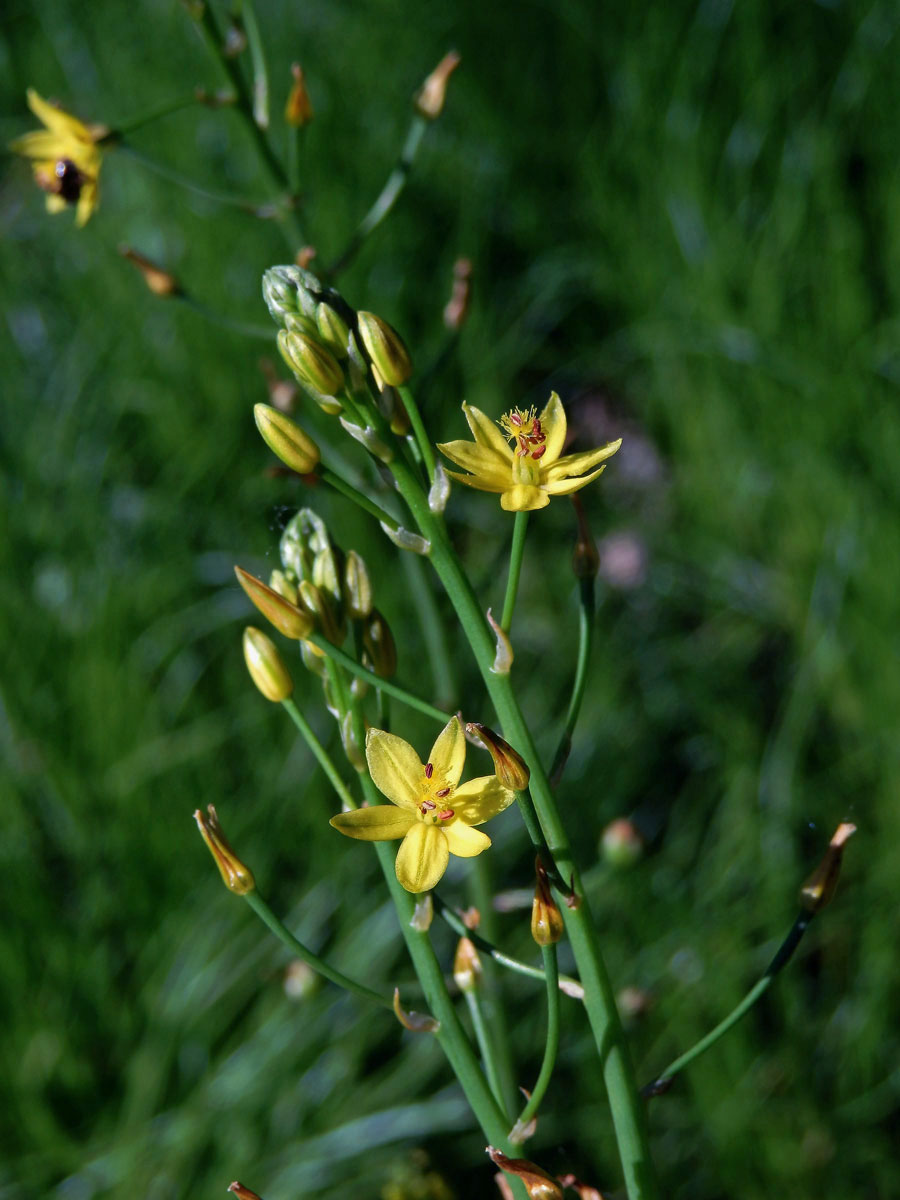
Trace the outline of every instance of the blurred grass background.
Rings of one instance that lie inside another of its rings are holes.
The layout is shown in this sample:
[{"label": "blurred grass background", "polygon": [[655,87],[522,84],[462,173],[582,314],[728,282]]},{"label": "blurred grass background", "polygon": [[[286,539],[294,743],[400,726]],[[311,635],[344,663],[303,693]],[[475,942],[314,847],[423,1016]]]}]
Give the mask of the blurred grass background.
[{"label": "blurred grass background", "polygon": [[[664,1195],[686,1199],[890,1195],[900,1192],[895,884],[898,833],[898,548],[900,199],[897,7],[887,2],[630,4],[326,2],[259,4],[273,79],[276,145],[290,61],[303,61],[316,114],[302,157],[310,236],[328,262],[370,205],[400,149],[411,92],[450,46],[463,54],[444,117],[429,133],[401,203],[340,282],[348,299],[393,321],[425,366],[438,354],[454,258],[474,262],[473,309],[456,354],[422,394],[435,438],[460,437],[462,397],[494,414],[560,390],[582,447],[623,433],[624,449],[584,500],[604,558],[593,678],[562,799],[586,867],[614,981],[646,991],[652,1004],[631,1028],[639,1077],[648,1080],[730,1008],[758,976],[794,917],[796,890],[843,817],[859,824],[837,898],[765,1001],[649,1110]],[[287,255],[279,227],[199,199],[117,152],[104,164],[102,207],[84,231],[46,213],[25,164],[6,159],[2,176],[2,595],[0,956],[2,1200],[213,1196],[237,1176],[270,1200],[290,1197],[492,1195],[479,1137],[436,1047],[325,985],[293,999],[284,989],[285,954],[222,887],[189,817],[211,801],[278,912],[348,972],[415,993],[372,855],[329,831],[330,794],[287,722],[249,687],[238,646],[247,607],[230,574],[233,562],[267,569],[286,515],[312,500],[341,544],[363,551],[400,644],[400,680],[476,714],[483,692],[462,651],[456,679],[434,681],[425,661],[411,581],[372,524],[328,497],[270,477],[249,408],[267,397],[258,359],[274,350],[151,297],[114,249],[123,241],[174,269],[197,297],[231,317],[265,326],[259,275]],[[2,143],[35,126],[23,103],[29,84],[85,118],[115,124],[195,86],[221,83],[180,4],[11,0],[5,7],[0,78]],[[569,563],[573,513],[562,501],[532,519],[517,629],[517,681],[548,753],[564,709],[578,617]],[[561,1064],[529,1155],[610,1188],[619,1174],[600,1078],[577,1006],[567,1000]],[[264,199],[267,183],[233,113],[189,109],[133,135],[136,147],[210,186]],[[486,603],[500,603],[510,523],[492,499],[455,489],[450,516]],[[538,1070],[543,1024],[541,990],[509,976],[500,981],[525,1086]],[[605,824],[632,815],[649,842],[644,860],[624,875],[600,866],[596,846]],[[489,868],[497,888],[529,886],[528,846],[512,816],[497,824]],[[503,944],[531,956],[525,913],[496,916]],[[334,739],[311,686],[299,698],[322,736]],[[472,875],[451,874],[444,893],[466,904]],[[425,749],[434,731],[416,718],[409,736]],[[435,928],[448,966],[454,943]]]}]

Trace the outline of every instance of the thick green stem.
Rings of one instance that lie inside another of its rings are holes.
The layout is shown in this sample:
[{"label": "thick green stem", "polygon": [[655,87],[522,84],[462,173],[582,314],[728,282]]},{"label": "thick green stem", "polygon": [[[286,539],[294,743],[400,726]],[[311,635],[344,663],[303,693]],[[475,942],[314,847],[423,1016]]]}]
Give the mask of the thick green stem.
[{"label": "thick green stem", "polygon": [[[431,560],[460,619],[508,741],[523,755],[531,770],[530,790],[536,814],[558,875],[570,882],[572,908],[567,903],[562,909],[585,994],[584,1002],[598,1050],[610,1104],[629,1200],[653,1200],[659,1194],[650,1157],[646,1120],[612,987],[601,956],[597,934],[549,781],[507,675],[493,674],[494,646],[472,588],[446,538],[442,524],[434,520],[421,489],[402,464],[396,462],[391,466],[400,490],[424,536],[432,542]],[[528,800],[520,793],[520,809],[527,810]]]},{"label": "thick green stem", "polygon": [[332,786],[346,808],[351,809],[358,807],[357,803],[340,776],[333,761],[309,724],[300,712],[292,699],[289,698],[281,702],[322,768]]},{"label": "thick green stem", "polygon": [[518,589],[524,553],[525,539],[529,515],[527,511],[521,511],[516,513],[510,557],[507,585],[502,613],[501,626],[504,632],[508,633],[510,628],[513,616]]},{"label": "thick green stem", "polygon": [[548,1009],[545,1049],[539,1076],[531,1095],[516,1124],[523,1130],[538,1112],[553,1073],[558,1049],[560,1024],[559,1015],[559,986],[556,944],[542,947],[545,976],[546,976]]},{"label": "thick green stem", "polygon": [[296,955],[309,965],[312,969],[340,987],[388,1009],[393,1007],[391,999],[378,993],[331,967],[295,938],[271,910],[256,890],[247,893],[244,897],[248,904],[273,933]]},{"label": "thick green stem", "polygon": [[350,673],[399,700],[406,705],[443,724],[448,722],[452,715],[439,709],[390,681],[367,669],[342,650],[317,633],[312,633],[307,640],[323,650],[330,659],[339,664]]}]

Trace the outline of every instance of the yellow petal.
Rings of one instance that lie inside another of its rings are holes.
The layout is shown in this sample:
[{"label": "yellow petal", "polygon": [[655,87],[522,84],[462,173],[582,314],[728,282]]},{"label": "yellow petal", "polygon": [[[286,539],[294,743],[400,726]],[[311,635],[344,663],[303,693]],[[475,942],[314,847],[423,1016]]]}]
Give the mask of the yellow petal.
[{"label": "yellow petal", "polygon": [[404,809],[416,810],[424,775],[424,766],[412,746],[402,738],[381,730],[369,729],[366,739],[366,756],[370,774],[378,789],[393,803]]},{"label": "yellow petal", "polygon": [[390,805],[385,805],[358,809],[337,815],[330,820],[330,825],[344,834],[357,840],[376,841],[386,841],[404,837],[412,825],[418,823],[415,815]]},{"label": "yellow petal", "polygon": [[545,507],[549,502],[549,497],[537,486],[530,484],[519,484],[503,492],[501,496],[501,507],[507,511],[531,511]]},{"label": "yellow petal", "polygon": [[552,495],[568,495],[580,489],[598,477],[605,469],[605,465],[600,467],[595,471],[583,477],[546,483],[544,487],[546,492]]},{"label": "yellow petal", "polygon": [[427,825],[420,821],[415,821],[404,838],[398,852],[395,867],[397,879],[406,890],[415,893],[426,891],[434,887],[444,874],[449,858],[449,849],[447,839],[443,831],[434,825]]},{"label": "yellow petal", "polygon": [[95,183],[87,182],[82,187],[76,210],[76,227],[83,227],[93,214],[98,202],[98,189]]},{"label": "yellow petal", "polygon": [[563,478],[582,474],[587,471],[592,469],[615,454],[621,445],[621,438],[600,448],[590,451],[572,454],[565,456],[546,468],[545,479],[549,482],[554,482]]},{"label": "yellow petal", "polygon": [[63,197],[55,194],[50,194],[46,196],[45,205],[46,209],[49,213],[54,214],[64,211],[67,207],[67,203]]},{"label": "yellow petal", "polygon": [[464,402],[462,407],[471,431],[477,443],[486,448],[494,451],[507,458],[512,458],[512,453],[506,439],[497,424],[486,416],[481,410]]},{"label": "yellow petal", "polygon": [[27,93],[27,102],[32,111],[49,130],[60,137],[70,137],[82,142],[93,142],[87,127],[81,121],[46,101],[34,89],[28,88]]},{"label": "yellow petal", "polygon": [[476,489],[494,493],[500,493],[508,489],[509,479],[508,475],[501,481],[473,475],[460,473],[448,470],[447,475],[452,478]]},{"label": "yellow petal", "polygon": [[457,819],[468,825],[479,825],[503,811],[515,801],[515,793],[501,784],[495,775],[476,778],[465,783],[455,790],[452,797],[452,805]]},{"label": "yellow petal", "polygon": [[466,743],[462,725],[458,717],[454,716],[440,733],[431,750],[429,760],[433,767],[433,779],[442,778],[446,784],[455,788],[462,773],[465,761]]},{"label": "yellow petal", "polygon": [[77,154],[79,147],[71,145],[71,139],[61,138],[56,134],[47,130],[41,130],[28,133],[10,143],[9,149],[20,155],[34,159],[43,159],[54,165],[59,158],[70,157],[73,148]]},{"label": "yellow petal", "polygon": [[462,467],[476,475],[507,483],[511,476],[512,457],[499,455],[493,450],[465,440],[457,440],[449,443],[438,444],[438,448],[443,454],[457,465]]},{"label": "yellow petal", "polygon": [[564,409],[557,393],[553,392],[547,404],[540,415],[541,428],[546,437],[544,462],[551,465],[561,454],[565,441],[567,430],[567,423]]},{"label": "yellow petal", "polygon": [[491,845],[491,839],[485,834],[457,819],[442,827],[449,846],[450,853],[460,857],[473,857],[479,854]]}]

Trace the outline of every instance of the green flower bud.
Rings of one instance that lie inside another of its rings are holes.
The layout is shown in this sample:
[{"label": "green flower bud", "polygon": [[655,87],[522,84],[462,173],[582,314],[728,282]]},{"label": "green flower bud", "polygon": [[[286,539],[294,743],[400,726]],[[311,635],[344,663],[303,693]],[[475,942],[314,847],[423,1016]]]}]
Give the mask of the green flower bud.
[{"label": "green flower bud", "polygon": [[323,679],[327,683],[327,666],[325,653],[312,643],[307,641],[300,641],[300,653],[303,664],[307,670]]},{"label": "green flower bud", "polygon": [[291,603],[297,606],[298,600],[298,595],[296,583],[283,572],[274,568],[270,575],[269,583],[269,587]]},{"label": "green flower bud", "polygon": [[294,332],[303,334],[313,338],[317,338],[317,326],[315,320],[303,314],[297,313],[286,313],[284,319],[284,327],[287,332]]},{"label": "green flower bud", "polygon": [[332,354],[307,334],[296,332],[281,331],[278,336],[278,345],[284,359],[300,382],[320,395],[332,396],[344,386],[343,372]]},{"label": "green flower bud", "polygon": [[367,769],[367,765],[364,747],[360,743],[356,735],[354,725],[353,712],[347,711],[340,722],[340,731],[342,743],[346,756],[349,762],[357,772],[362,773]]},{"label": "green flower bud", "polygon": [[331,598],[327,592],[317,587],[310,580],[302,580],[298,587],[300,603],[303,607],[315,620],[325,638],[334,645],[339,645],[344,641],[345,630]]},{"label": "green flower bud", "polygon": [[315,275],[301,267],[293,264],[273,267],[264,272],[262,286],[264,299],[274,320],[279,324],[283,324],[287,313],[302,313],[314,320],[316,306],[323,289],[321,283]]},{"label": "green flower bud", "polygon": [[372,612],[372,586],[365,562],[355,550],[351,550],[347,556],[344,569],[344,599],[348,615],[356,621],[365,618]]},{"label": "green flower bud", "polygon": [[313,564],[312,581],[314,585],[329,594],[338,612],[343,611],[343,591],[342,584],[344,561],[343,553],[339,548],[329,545],[316,553]]},{"label": "green flower bud", "polygon": [[377,315],[366,312],[359,312],[357,316],[359,332],[366,352],[384,382],[390,386],[397,387],[406,383],[412,374],[412,366],[409,354],[402,340],[397,332]]},{"label": "green flower bud", "polygon": [[347,324],[331,305],[321,301],[316,310],[316,322],[318,334],[321,340],[336,357],[341,360],[348,356],[348,345],[350,332]]},{"label": "green flower bud", "polygon": [[243,649],[246,666],[255,685],[265,698],[273,702],[280,702],[288,698],[293,690],[292,680],[274,644],[268,636],[255,627],[246,627],[243,637]]},{"label": "green flower bud", "polygon": [[372,608],[363,626],[363,646],[371,661],[373,669],[381,678],[390,678],[395,674],[397,666],[397,656],[396,645],[388,623],[377,608]]},{"label": "green flower bud", "polygon": [[275,455],[287,466],[301,475],[311,474],[320,460],[319,447],[300,427],[287,416],[271,406],[259,403],[254,406],[254,415],[257,427],[263,439]]}]

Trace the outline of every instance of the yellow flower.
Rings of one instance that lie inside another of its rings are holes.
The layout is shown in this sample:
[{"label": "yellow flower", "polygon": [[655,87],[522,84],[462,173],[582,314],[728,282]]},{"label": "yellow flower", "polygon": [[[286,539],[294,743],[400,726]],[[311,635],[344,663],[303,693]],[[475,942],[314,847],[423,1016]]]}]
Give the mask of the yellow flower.
[{"label": "yellow flower", "polygon": [[477,408],[463,402],[462,406],[475,443],[460,440],[438,445],[443,455],[472,474],[447,473],[464,483],[478,489],[501,494],[501,506],[507,511],[526,511],[545,507],[552,496],[574,493],[596,478],[605,467],[597,466],[615,453],[621,444],[621,439],[594,450],[559,457],[565,442],[567,426],[565,412],[557,394],[553,393],[538,419],[534,408],[527,410],[513,409],[496,424]]},{"label": "yellow flower", "polygon": [[32,160],[32,168],[36,183],[47,193],[46,208],[53,213],[61,211],[69,205],[76,204],[76,226],[84,226],[98,204],[98,180],[102,155],[97,141],[108,132],[104,127],[91,127],[46,101],[32,89],[27,90],[28,105],[47,129],[28,133],[10,144],[11,150]]},{"label": "yellow flower", "polygon": [[363,808],[335,816],[330,823],[342,833],[361,840],[382,841],[403,838],[396,860],[396,876],[403,887],[414,894],[433,889],[446,870],[450,853],[462,857],[474,857],[492,844],[488,836],[474,828],[507,808],[515,799],[514,793],[501,785],[495,776],[480,777],[459,785],[465,759],[466,745],[462,724],[455,716],[438,736],[424,765],[411,745],[398,736],[374,728],[367,731],[366,755],[371,778],[392,805]]}]

